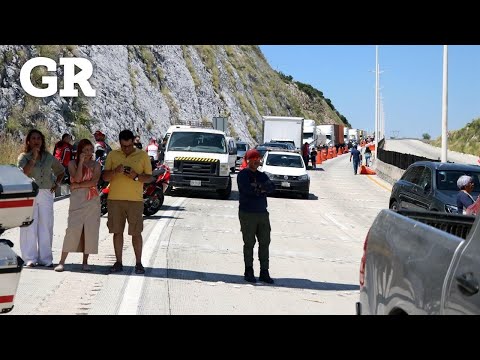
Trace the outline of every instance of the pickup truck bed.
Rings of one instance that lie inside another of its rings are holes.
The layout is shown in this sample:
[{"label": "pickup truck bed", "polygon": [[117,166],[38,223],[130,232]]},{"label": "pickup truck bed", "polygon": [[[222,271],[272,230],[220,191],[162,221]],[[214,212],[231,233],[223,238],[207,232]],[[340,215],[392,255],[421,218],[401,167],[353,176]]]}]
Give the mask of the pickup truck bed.
[{"label": "pickup truck bed", "polygon": [[397,213],[444,231],[464,239],[466,238],[474,222],[475,218],[474,216],[469,216],[453,214],[449,214],[436,212],[414,211],[404,210],[398,210]]},{"label": "pickup truck bed", "polygon": [[480,314],[480,228],[479,219],[472,216],[468,216],[435,212],[394,211],[385,209],[378,214],[371,227],[365,240],[364,251],[360,268],[360,301],[357,305],[357,314]]}]

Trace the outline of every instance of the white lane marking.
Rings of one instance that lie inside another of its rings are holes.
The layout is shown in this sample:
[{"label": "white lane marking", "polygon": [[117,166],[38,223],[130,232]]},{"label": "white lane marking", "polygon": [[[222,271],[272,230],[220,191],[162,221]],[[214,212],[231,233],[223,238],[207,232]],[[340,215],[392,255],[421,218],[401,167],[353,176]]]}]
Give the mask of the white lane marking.
[{"label": "white lane marking", "polygon": [[[145,279],[145,275],[136,275],[134,274],[128,277],[127,283],[118,312],[119,315],[136,315],[138,310],[141,295]],[[172,219],[177,210],[168,210],[163,213],[163,217],[158,220],[154,228],[145,242],[142,251],[142,258],[147,266],[150,265],[157,242],[164,229]],[[170,206],[175,207],[180,206],[187,198],[180,198]],[[159,245],[161,246],[164,244],[164,240]]]},{"label": "white lane marking", "polygon": [[348,228],[344,226],[344,225],[337,221],[337,220],[326,213],[322,214],[326,217],[336,225],[343,229],[344,230],[348,230]]}]

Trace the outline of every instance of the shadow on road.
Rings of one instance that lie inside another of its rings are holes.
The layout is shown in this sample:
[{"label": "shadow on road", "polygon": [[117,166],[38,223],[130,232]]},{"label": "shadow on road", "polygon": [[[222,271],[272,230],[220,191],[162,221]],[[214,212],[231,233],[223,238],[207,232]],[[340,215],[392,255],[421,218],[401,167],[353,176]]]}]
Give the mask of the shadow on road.
[{"label": "shadow on road", "polygon": [[[129,266],[123,265],[123,271],[112,274],[113,275],[145,276],[155,278],[161,278],[192,281],[215,282],[220,282],[232,284],[250,284],[243,279],[243,275],[236,275],[215,273],[191,271],[192,270],[153,268],[145,267],[145,275],[136,275],[134,272],[134,266]],[[294,278],[276,278],[272,272],[271,275],[276,284],[269,286],[298,289],[319,290],[347,291],[358,290],[360,285],[312,281],[308,279]],[[110,266],[91,264],[92,271],[88,273],[109,275]],[[65,266],[65,272],[83,272],[81,264],[67,264]],[[261,282],[257,282],[254,286],[266,286]]]},{"label": "shadow on road", "polygon": [[163,204],[160,209],[159,211],[184,211],[185,209],[185,207],[181,206],[174,206]]},{"label": "shadow on road", "polygon": [[[180,197],[197,198],[210,199],[214,199],[219,200],[219,195],[215,191],[197,190],[198,191],[186,189],[176,189],[169,192],[168,196],[175,197],[179,196]],[[224,201],[238,201],[239,197],[238,191],[232,190],[230,195],[228,199],[224,199]]]}]

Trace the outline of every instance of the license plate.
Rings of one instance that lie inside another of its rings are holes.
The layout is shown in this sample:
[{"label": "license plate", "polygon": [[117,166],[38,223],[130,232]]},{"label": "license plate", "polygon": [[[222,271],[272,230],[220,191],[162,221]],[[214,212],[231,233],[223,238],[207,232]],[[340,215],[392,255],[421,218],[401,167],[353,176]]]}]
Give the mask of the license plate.
[{"label": "license plate", "polygon": [[190,182],[190,186],[201,186],[201,180],[191,180]]},{"label": "license plate", "polygon": [[281,185],[283,187],[290,187],[290,183],[288,182],[282,182]]}]

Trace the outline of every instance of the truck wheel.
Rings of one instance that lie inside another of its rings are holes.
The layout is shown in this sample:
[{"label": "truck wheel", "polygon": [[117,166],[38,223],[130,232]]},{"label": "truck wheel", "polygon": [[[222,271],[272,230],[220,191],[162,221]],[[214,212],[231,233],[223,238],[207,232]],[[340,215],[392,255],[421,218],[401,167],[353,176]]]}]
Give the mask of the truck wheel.
[{"label": "truck wheel", "polygon": [[390,206],[390,209],[394,211],[398,211],[399,209],[398,203],[395,201],[394,200]]},{"label": "truck wheel", "polygon": [[232,182],[231,178],[229,178],[229,181],[226,189],[223,189],[217,190],[217,192],[222,200],[227,200],[230,196],[231,192]]}]

